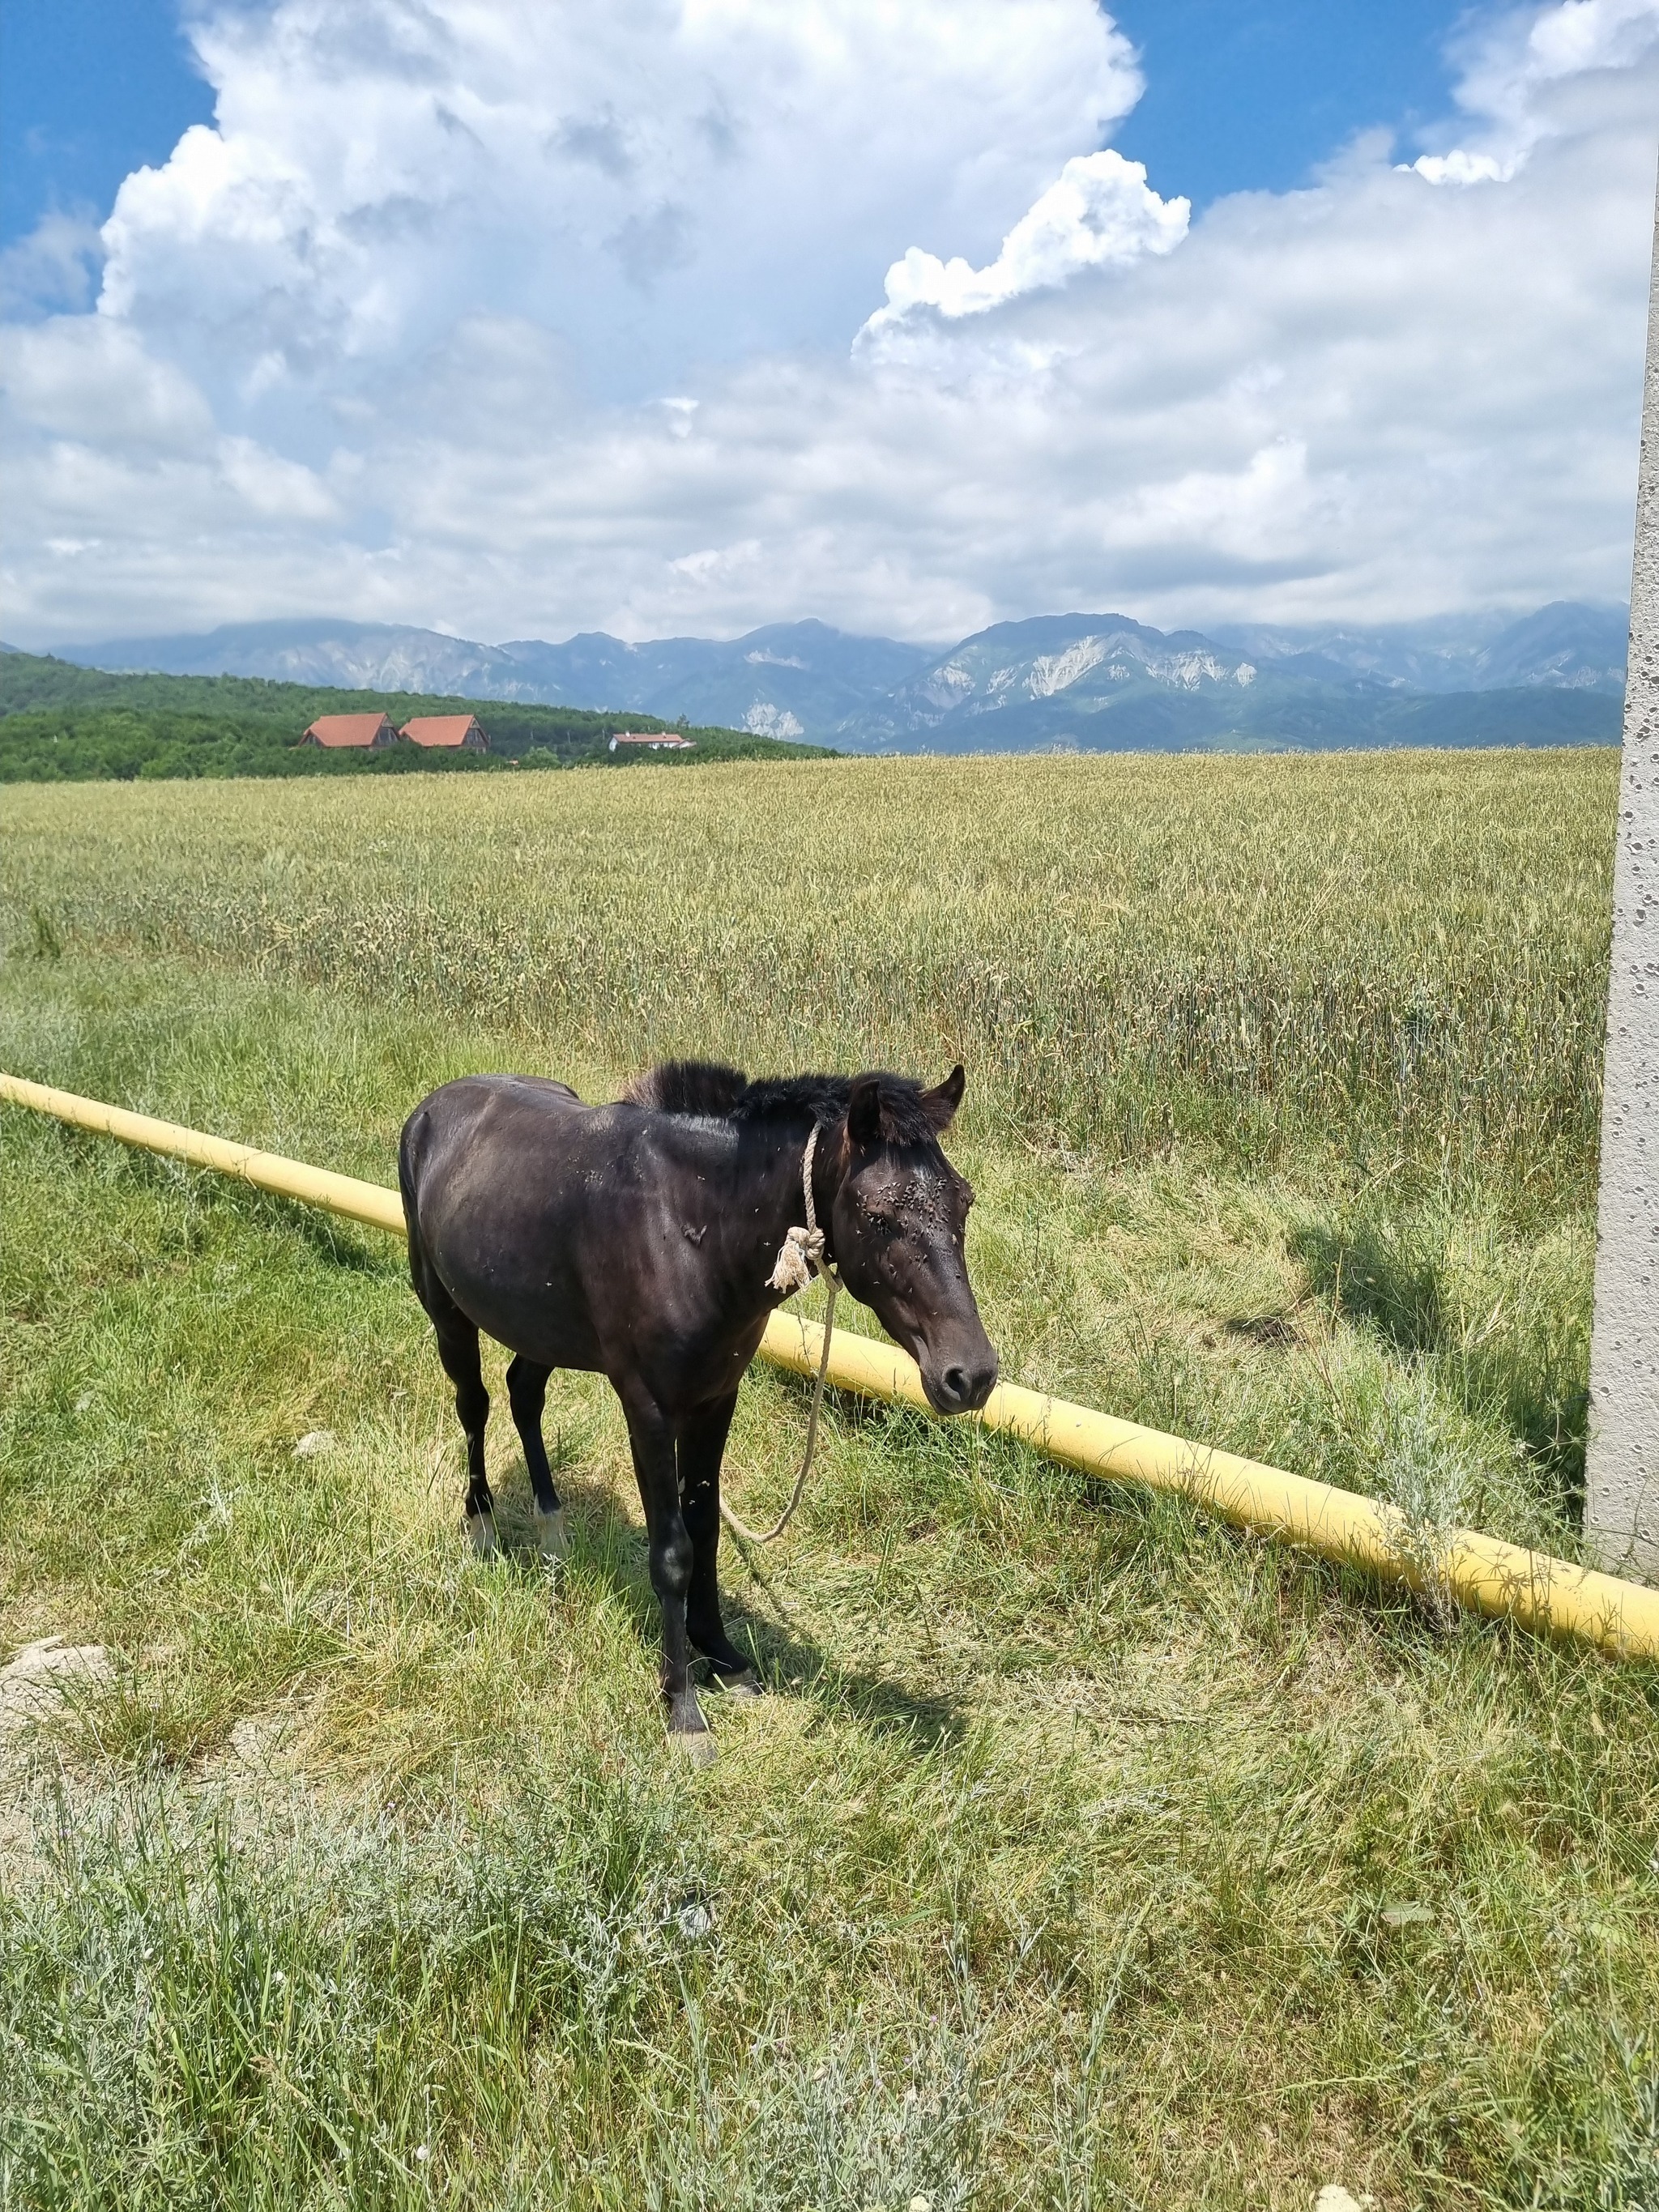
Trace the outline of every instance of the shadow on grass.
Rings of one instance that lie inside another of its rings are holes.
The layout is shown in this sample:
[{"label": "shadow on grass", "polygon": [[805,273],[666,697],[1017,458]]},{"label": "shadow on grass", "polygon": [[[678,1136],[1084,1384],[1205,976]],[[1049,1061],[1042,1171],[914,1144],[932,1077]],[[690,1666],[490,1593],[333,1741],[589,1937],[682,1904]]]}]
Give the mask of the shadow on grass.
[{"label": "shadow on grass", "polygon": [[1437,1384],[1466,1412],[1497,1419],[1510,1431],[1566,1519],[1582,1522],[1588,1415],[1588,1339],[1549,1293],[1518,1283],[1483,1311],[1469,1310],[1457,1295],[1445,1229],[1431,1217],[1362,1214],[1344,1223],[1306,1224],[1288,1237],[1289,1251],[1306,1269],[1310,1289],[1344,1319],[1369,1328],[1395,1354],[1427,1367]]},{"label": "shadow on grass", "polygon": [[1445,1255],[1443,1244],[1417,1223],[1389,1224],[1363,1218],[1340,1225],[1310,1224],[1294,1231],[1287,1240],[1290,1253],[1304,1266],[1313,1291],[1348,1320],[1369,1323],[1395,1350],[1412,1355],[1441,1349]]},{"label": "shadow on grass", "polygon": [[249,1190],[248,1195],[271,1218],[331,1264],[349,1272],[385,1278],[407,1277],[408,1261],[403,1241],[372,1229],[362,1229],[304,1204]]},{"label": "shadow on grass", "polygon": [[[738,1649],[750,1652],[757,1671],[773,1693],[844,1705],[878,1733],[896,1733],[921,1751],[957,1741],[966,1734],[968,1720],[960,1700],[946,1694],[915,1690],[876,1668],[845,1666],[796,1623],[751,1607],[731,1578],[734,1557],[741,1559],[782,1612],[763,1559],[724,1531],[722,1543],[721,1605],[727,1632]],[[660,1645],[661,1616],[649,1578],[645,1532],[626,1518],[611,1484],[583,1476],[579,1459],[549,1455],[570,1529],[572,1564],[625,1607],[640,1641],[654,1656]],[[496,1532],[503,1558],[517,1568],[538,1570],[542,1562],[526,1468],[517,1455],[490,1480],[496,1502]],[[698,1662],[697,1674],[707,1682],[707,1668]]]}]

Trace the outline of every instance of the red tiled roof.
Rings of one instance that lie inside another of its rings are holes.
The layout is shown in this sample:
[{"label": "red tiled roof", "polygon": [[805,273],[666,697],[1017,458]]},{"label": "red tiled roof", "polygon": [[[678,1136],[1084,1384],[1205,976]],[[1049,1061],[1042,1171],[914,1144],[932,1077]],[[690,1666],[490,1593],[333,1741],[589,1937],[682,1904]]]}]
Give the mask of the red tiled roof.
[{"label": "red tiled roof", "polygon": [[319,716],[304,733],[306,738],[328,748],[367,747],[392,741],[392,733],[388,717],[385,714],[362,713]]},{"label": "red tiled roof", "polygon": [[404,725],[398,734],[419,745],[432,747],[463,747],[470,734],[475,733],[479,740],[488,742],[474,715],[460,715],[415,717]]}]

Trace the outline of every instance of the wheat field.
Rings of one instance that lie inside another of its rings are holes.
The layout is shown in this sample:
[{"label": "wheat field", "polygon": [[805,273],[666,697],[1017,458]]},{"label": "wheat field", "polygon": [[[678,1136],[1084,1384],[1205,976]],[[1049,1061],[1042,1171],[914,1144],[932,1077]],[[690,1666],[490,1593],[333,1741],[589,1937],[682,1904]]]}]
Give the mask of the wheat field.
[{"label": "wheat field", "polygon": [[1288,1118],[1401,1141],[1416,1154],[1558,1164],[1582,1176],[1596,1127],[1607,955],[1613,756],[1576,751],[1465,756],[844,763],[710,770],[688,784],[592,775],[393,790],[237,784],[9,794],[5,844],[9,899],[80,942],[181,951],[264,975],[532,1029],[611,1072],[677,1052],[714,1054],[753,1069],[854,1060],[921,1068],[963,1057],[980,1105],[1000,1126],[1130,1154],[1172,1134],[1215,1133],[1231,1151],[1270,1142]]}]

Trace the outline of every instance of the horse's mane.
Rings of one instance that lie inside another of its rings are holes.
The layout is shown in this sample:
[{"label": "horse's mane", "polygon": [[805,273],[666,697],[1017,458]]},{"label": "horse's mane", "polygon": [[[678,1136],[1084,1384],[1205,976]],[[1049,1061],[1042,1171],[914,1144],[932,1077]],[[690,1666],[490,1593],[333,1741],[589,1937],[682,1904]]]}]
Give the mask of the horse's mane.
[{"label": "horse's mane", "polygon": [[[681,1060],[663,1062],[637,1076],[623,1094],[628,1102],[659,1112],[752,1122],[805,1115],[821,1122],[830,1123],[844,1116],[854,1083],[866,1079],[819,1073],[749,1079],[742,1072],[720,1063]],[[901,1145],[927,1143],[936,1137],[936,1129],[921,1102],[922,1086],[915,1079],[885,1071],[870,1071],[879,1087],[882,1136],[889,1142]]]},{"label": "horse's mane", "polygon": [[729,1118],[748,1086],[748,1078],[740,1071],[720,1063],[685,1060],[664,1061],[641,1073],[629,1084],[623,1095],[625,1101],[658,1112],[704,1117]]}]

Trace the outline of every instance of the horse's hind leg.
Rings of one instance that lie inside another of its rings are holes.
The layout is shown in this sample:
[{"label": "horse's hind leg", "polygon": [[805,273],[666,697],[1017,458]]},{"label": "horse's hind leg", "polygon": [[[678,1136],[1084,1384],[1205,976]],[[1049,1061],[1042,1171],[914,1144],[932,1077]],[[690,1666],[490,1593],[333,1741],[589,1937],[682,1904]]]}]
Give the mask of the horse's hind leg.
[{"label": "horse's hind leg", "polygon": [[550,1556],[563,1557],[568,1546],[561,1503],[555,1486],[542,1433],[542,1415],[550,1368],[519,1355],[508,1364],[506,1379],[513,1417],[520,1438],[534,1497],[536,1522],[541,1549]]},{"label": "horse's hind leg", "polygon": [[407,1131],[399,1157],[399,1176],[409,1233],[409,1261],[413,1290],[434,1327],[441,1360],[455,1389],[457,1413],[466,1438],[468,1470],[465,1525],[477,1551],[486,1555],[495,1549],[492,1498],[485,1473],[484,1437],[490,1402],[482,1378],[478,1329],[455,1304],[428,1258],[416,1223],[416,1211]]},{"label": "horse's hind leg", "polygon": [[465,1525],[475,1550],[483,1556],[490,1554],[497,1548],[493,1516],[494,1503],[485,1472],[485,1431],[490,1401],[482,1379],[478,1330],[452,1304],[447,1315],[433,1314],[441,1359],[454,1386],[457,1413],[466,1439],[468,1481],[465,1509]]}]

